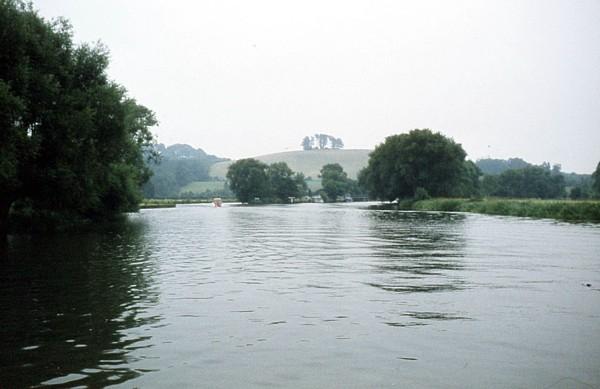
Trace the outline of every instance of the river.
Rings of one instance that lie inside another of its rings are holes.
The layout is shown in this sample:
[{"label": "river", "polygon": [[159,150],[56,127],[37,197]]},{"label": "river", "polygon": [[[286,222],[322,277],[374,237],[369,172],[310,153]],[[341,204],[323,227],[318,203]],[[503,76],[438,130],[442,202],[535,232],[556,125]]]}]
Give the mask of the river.
[{"label": "river", "polygon": [[198,204],[168,209],[144,210],[99,231],[48,237],[12,237],[3,251],[0,274],[0,388],[54,386],[63,387],[225,387],[341,388],[432,387],[590,388],[600,386],[600,226],[518,218],[464,214],[376,211],[358,203],[244,207],[227,204],[221,209]]}]

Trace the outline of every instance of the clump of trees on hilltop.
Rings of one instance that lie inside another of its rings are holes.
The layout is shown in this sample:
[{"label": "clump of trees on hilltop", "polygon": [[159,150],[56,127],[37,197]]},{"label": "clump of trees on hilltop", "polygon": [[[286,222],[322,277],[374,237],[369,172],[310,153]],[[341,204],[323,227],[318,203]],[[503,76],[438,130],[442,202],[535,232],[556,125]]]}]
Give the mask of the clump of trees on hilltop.
[{"label": "clump of trees on hilltop", "polygon": [[[109,62],[108,50],[101,44],[74,46],[71,27],[65,19],[46,21],[33,10],[31,4],[16,0],[1,0],[0,6],[0,235],[7,234],[9,219],[18,221],[26,228],[45,224],[50,228],[63,221],[93,220],[136,209],[141,198],[140,187],[150,176],[141,150],[154,142],[149,128],[157,123],[151,111],[128,96],[124,88],[108,79],[106,72]],[[46,223],[33,222],[36,218]]]},{"label": "clump of trees on hilltop", "polygon": [[316,134],[313,136],[305,136],[302,141],[301,145],[306,152],[306,150],[321,149],[341,149],[345,146],[341,138],[336,138],[333,136],[325,134]]},{"label": "clump of trees on hilltop", "polygon": [[371,197],[390,201],[407,198],[425,198],[430,196],[443,197],[467,197],[479,194],[479,177],[482,173],[473,162],[465,160],[466,154],[461,145],[439,133],[434,133],[428,129],[415,129],[406,134],[402,134],[390,136],[371,153],[368,166],[359,173],[359,183],[368,190]]},{"label": "clump of trees on hilltop", "polygon": [[244,203],[250,203],[255,201],[266,202],[275,202],[284,203],[288,202],[290,197],[301,197],[307,193],[307,185],[303,174],[293,172],[285,162],[279,162],[268,165],[255,159],[250,158],[238,160],[230,166],[227,173],[227,177],[230,189],[234,192],[238,200]]}]

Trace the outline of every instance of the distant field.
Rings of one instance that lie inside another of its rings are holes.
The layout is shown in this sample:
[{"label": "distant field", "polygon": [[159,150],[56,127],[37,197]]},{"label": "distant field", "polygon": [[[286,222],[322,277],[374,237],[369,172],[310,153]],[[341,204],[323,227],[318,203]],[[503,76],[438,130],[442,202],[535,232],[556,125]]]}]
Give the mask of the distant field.
[{"label": "distant field", "polygon": [[180,189],[180,193],[189,192],[201,194],[208,190],[209,191],[219,191],[224,189],[225,182],[221,181],[196,181],[188,184]]},{"label": "distant field", "polygon": [[[286,162],[291,169],[296,172],[301,172],[307,177],[318,179],[319,173],[323,165],[330,163],[339,163],[344,169],[350,178],[356,179],[358,172],[368,164],[368,156],[371,150],[355,149],[357,150],[320,150],[298,151],[285,152],[252,157],[258,160],[268,164],[276,162]],[[210,169],[210,175],[213,177],[224,178],[228,168],[232,161],[224,161],[212,165]]]}]

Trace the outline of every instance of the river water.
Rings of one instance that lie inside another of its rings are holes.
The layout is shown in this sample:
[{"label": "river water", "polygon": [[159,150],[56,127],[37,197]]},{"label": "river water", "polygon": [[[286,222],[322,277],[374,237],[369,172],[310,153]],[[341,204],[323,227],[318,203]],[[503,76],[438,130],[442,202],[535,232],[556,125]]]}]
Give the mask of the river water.
[{"label": "river water", "polygon": [[530,219],[462,214],[404,212],[367,210],[364,204],[311,204],[287,206],[242,207],[227,204],[219,209],[203,205],[141,211],[128,216],[128,220],[92,233],[42,238],[11,238],[4,252],[0,274],[0,388],[52,386],[64,387],[230,387],[338,388],[435,387],[587,388],[600,386],[600,227]]}]

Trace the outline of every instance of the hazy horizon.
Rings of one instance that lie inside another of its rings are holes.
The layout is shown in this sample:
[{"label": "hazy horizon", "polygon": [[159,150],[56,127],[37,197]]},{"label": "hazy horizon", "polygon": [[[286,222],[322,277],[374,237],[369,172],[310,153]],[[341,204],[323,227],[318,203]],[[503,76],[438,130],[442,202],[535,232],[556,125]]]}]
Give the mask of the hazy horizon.
[{"label": "hazy horizon", "polygon": [[425,127],[442,133],[462,144],[470,159],[519,157],[536,164],[543,162],[561,163],[565,172],[592,173],[600,157],[600,1],[496,1],[424,2],[308,1],[297,3],[266,1],[248,2],[126,1],[37,0],[33,4],[45,18],[66,17],[72,23],[76,43],[101,41],[111,50],[110,77],[127,88],[131,96],[155,112],[161,124],[153,130],[161,144],[186,143],[212,154],[233,159],[299,149],[303,136],[324,132],[343,139],[347,149],[372,149],[387,136]]}]

